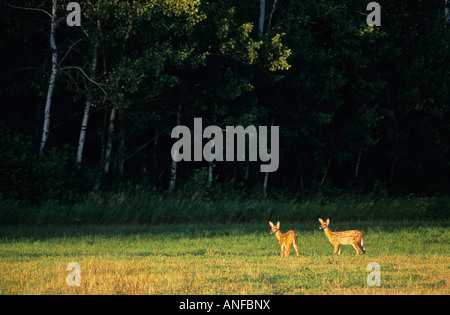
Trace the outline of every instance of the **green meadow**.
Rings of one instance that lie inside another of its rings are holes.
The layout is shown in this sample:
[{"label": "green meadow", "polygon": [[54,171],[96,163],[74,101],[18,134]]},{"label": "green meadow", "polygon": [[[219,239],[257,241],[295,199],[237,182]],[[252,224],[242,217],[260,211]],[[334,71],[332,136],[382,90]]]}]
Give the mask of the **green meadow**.
[{"label": "green meadow", "polygon": [[[333,255],[333,248],[326,238],[317,221],[306,222],[281,221],[282,232],[292,229],[298,233],[300,256],[296,257],[293,249],[289,258],[280,259],[278,242],[274,236],[269,234],[269,226],[266,221],[257,223],[189,224],[156,225],[143,224],[59,226],[55,225],[3,226],[0,230],[0,294],[270,294],[449,294],[450,270],[450,231],[448,221],[331,221],[330,230],[358,229],[364,233],[367,255],[356,256],[352,246],[343,246],[341,256]],[[81,281],[80,286],[69,286],[66,281],[71,271],[66,269],[70,262],[79,262]],[[381,286],[369,286],[366,281],[371,272],[366,266],[373,261],[380,265]]]}]

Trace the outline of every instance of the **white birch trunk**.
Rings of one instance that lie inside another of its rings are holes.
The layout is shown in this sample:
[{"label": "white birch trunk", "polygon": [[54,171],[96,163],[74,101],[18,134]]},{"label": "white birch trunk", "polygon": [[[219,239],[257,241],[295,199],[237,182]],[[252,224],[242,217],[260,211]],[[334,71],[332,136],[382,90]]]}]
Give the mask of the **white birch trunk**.
[{"label": "white birch trunk", "polygon": [[85,136],[87,128],[87,126],[89,118],[91,103],[90,99],[87,99],[86,101],[81,127],[79,138],[77,153],[76,158],[76,164],[77,170],[80,170],[81,165],[85,140]]},{"label": "white birch trunk", "polygon": [[[82,121],[79,139],[78,147],[77,151],[76,162],[77,170],[79,170],[81,166],[84,147],[85,141],[85,137],[89,118],[91,105],[91,97],[88,92]],[[97,67],[98,57],[98,43],[96,43],[94,50],[92,63],[91,68],[91,76],[92,80],[95,80],[95,75]]]},{"label": "white birch trunk", "polygon": [[58,59],[57,48],[55,39],[55,35],[57,26],[57,15],[56,17],[57,0],[53,0],[52,15],[51,21],[50,44],[51,49],[52,53],[52,70],[49,82],[45,107],[44,118],[44,122],[42,131],[42,135],[39,152],[39,156],[43,155],[44,151],[48,138],[50,126],[51,108],[52,98],[54,90],[57,75],[58,71]]},{"label": "white birch trunk", "polygon": [[264,30],[265,11],[265,0],[260,0],[260,8],[259,23],[258,34],[260,38],[263,36]]}]

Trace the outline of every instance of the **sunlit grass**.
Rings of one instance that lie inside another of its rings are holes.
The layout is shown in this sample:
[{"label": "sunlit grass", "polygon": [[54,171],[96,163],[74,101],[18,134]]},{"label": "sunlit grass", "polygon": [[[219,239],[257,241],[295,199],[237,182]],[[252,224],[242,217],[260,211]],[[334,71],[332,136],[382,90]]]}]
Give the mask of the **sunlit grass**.
[{"label": "sunlit grass", "polygon": [[[384,223],[356,222],[335,222],[334,227],[339,230],[351,227],[360,229],[365,235],[367,254],[356,257],[354,249],[349,246],[343,247],[341,256],[332,255],[333,248],[322,231],[317,230],[318,224],[292,224],[287,222],[280,225],[283,231],[293,228],[299,235],[300,257],[292,256],[286,259],[280,259],[278,241],[270,234],[268,224],[146,226],[22,227],[3,227],[0,233],[0,294],[449,294],[450,268],[450,232],[447,222],[412,223],[408,222]],[[381,265],[381,287],[369,287],[366,282],[368,264],[374,261]],[[75,260],[81,267],[81,286],[67,286],[66,279],[70,272],[66,270],[67,265]]]}]

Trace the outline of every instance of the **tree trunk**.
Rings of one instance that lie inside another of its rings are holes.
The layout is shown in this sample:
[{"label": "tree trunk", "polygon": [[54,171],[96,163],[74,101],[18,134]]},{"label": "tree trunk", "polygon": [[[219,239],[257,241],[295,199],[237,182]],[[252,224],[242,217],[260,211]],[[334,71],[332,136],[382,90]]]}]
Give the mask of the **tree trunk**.
[{"label": "tree trunk", "polygon": [[208,186],[211,186],[212,185],[213,177],[213,163],[211,160],[209,163],[208,172],[208,176],[207,180]]},{"label": "tree trunk", "polygon": [[355,169],[354,178],[357,179],[360,165],[361,158],[363,151],[362,149],[359,151],[358,158]]},{"label": "tree trunk", "polygon": [[104,166],[105,161],[105,157],[106,145],[105,146],[106,141],[107,133],[108,113],[108,107],[105,107],[104,109],[103,122],[101,136],[101,144],[100,161],[99,165],[102,166]]},{"label": "tree trunk", "polygon": [[[268,180],[269,172],[265,172],[263,184],[263,193],[265,197],[267,194],[267,190]],[[272,119],[271,127],[272,126],[274,125],[274,119]],[[271,149],[272,151],[272,148]]]},{"label": "tree trunk", "polygon": [[[89,118],[91,105],[92,105],[92,98],[88,91],[87,96],[81,127],[78,146],[76,158],[76,164],[77,170],[80,170],[82,159],[85,141],[85,137]],[[98,57],[98,42],[96,42],[94,49],[92,62],[91,69],[91,79],[95,81],[95,75],[97,67]]]},{"label": "tree trunk", "polygon": [[322,186],[324,183],[326,179],[327,175],[330,165],[332,158],[332,157],[331,155],[328,161],[326,169],[323,177],[322,178],[320,186]]},{"label": "tree trunk", "polygon": [[158,129],[155,129],[155,135],[153,145],[153,163],[152,182],[153,186],[155,187],[157,182],[158,164],[158,153],[157,149],[159,137],[159,133]]},{"label": "tree trunk", "polygon": [[111,110],[110,117],[108,132],[106,149],[105,156],[104,174],[109,174],[110,170],[110,166],[112,149],[112,141],[114,130],[114,124],[116,112],[116,106],[113,106]]},{"label": "tree trunk", "polygon": [[269,15],[268,19],[267,28],[266,32],[269,32],[270,28],[271,28],[272,20],[273,15],[276,10],[276,5],[278,0],[273,0],[273,6]]},{"label": "tree trunk", "polygon": [[91,101],[89,97],[86,101],[85,106],[80,132],[78,146],[76,158],[76,167],[77,171],[79,171],[81,167],[83,153],[85,140],[85,136],[90,113]]},{"label": "tree trunk", "polygon": [[117,168],[120,179],[121,177],[122,179],[124,171],[125,155],[126,151],[125,142],[125,135],[124,116],[124,112],[123,107],[119,108],[119,131],[118,135],[119,139],[118,156],[117,161]]},{"label": "tree trunk", "polygon": [[[171,192],[175,188],[177,172],[177,162],[173,159],[172,158],[171,173],[169,187],[169,191]],[[181,103],[180,103],[177,110],[177,125],[178,127],[181,123],[181,112],[182,108]],[[178,151],[175,153],[178,154]]]},{"label": "tree trunk", "polygon": [[389,183],[392,183],[394,174],[396,160],[395,156],[392,161],[391,168],[391,170],[389,178]]},{"label": "tree trunk", "polygon": [[450,4],[448,0],[445,0],[445,12],[444,10],[445,14],[446,26],[447,28],[447,25],[450,25]]},{"label": "tree trunk", "polygon": [[51,49],[52,53],[52,70],[49,82],[45,107],[44,122],[42,131],[42,135],[39,152],[39,156],[42,156],[48,139],[50,123],[52,98],[54,91],[55,84],[58,71],[58,56],[56,43],[55,39],[55,35],[57,26],[57,18],[56,14],[57,4],[57,0],[53,0],[52,15],[51,21],[50,44]]},{"label": "tree trunk", "polygon": [[259,25],[258,34],[260,38],[263,36],[264,30],[265,11],[265,0],[260,0],[260,10],[259,21]]},{"label": "tree trunk", "polygon": [[[109,123],[107,143],[106,147],[105,156],[104,173],[109,174],[111,167],[112,144],[113,140],[113,136],[115,128],[115,118],[118,105],[114,103],[110,115],[110,119]],[[133,27],[131,23],[128,26],[127,34],[124,36],[122,47],[125,48],[131,31]],[[118,91],[119,87],[119,82],[120,78],[116,78],[115,87]],[[119,143],[119,147],[123,145],[123,143]],[[120,117],[120,112],[119,115]]]},{"label": "tree trunk", "polygon": [[169,191],[172,192],[174,190],[176,181],[177,167],[177,163],[174,159],[173,161],[172,159],[171,172],[169,187]]},{"label": "tree trunk", "polygon": [[250,166],[248,162],[246,162],[244,168],[244,182],[247,182],[249,178],[250,174]]},{"label": "tree trunk", "polygon": [[[207,181],[209,187],[210,186],[212,185],[213,177],[213,161],[211,161],[209,162],[208,173],[208,177]],[[217,103],[215,103],[213,121],[213,123],[216,124],[217,118]],[[215,148],[216,150],[215,144],[212,150],[212,153],[215,153]]]},{"label": "tree trunk", "polygon": [[263,194],[265,198],[267,194],[268,176],[269,172],[265,172],[263,184]]}]

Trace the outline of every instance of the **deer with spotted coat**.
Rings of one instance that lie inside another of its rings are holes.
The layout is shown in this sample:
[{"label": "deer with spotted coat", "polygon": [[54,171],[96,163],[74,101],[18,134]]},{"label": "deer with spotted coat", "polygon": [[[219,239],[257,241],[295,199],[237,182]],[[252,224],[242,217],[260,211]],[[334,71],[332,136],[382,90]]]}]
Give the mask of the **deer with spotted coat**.
[{"label": "deer with spotted coat", "polygon": [[321,224],[318,229],[323,229],[327,238],[334,247],[334,253],[340,256],[341,245],[352,245],[356,252],[357,256],[362,250],[365,255],[366,250],[363,245],[364,238],[362,233],[357,230],[351,230],[339,232],[330,232],[329,225],[330,221],[329,219],[325,222],[320,218],[318,219]]},{"label": "deer with spotted coat", "polygon": [[288,257],[290,254],[290,246],[293,245],[296,252],[297,256],[299,256],[299,251],[297,241],[297,234],[293,231],[291,230],[283,234],[280,230],[280,223],[278,220],[277,225],[275,225],[269,221],[269,224],[271,228],[270,234],[274,234],[278,240],[280,245],[281,251],[281,257]]}]

